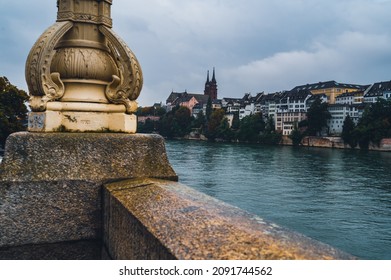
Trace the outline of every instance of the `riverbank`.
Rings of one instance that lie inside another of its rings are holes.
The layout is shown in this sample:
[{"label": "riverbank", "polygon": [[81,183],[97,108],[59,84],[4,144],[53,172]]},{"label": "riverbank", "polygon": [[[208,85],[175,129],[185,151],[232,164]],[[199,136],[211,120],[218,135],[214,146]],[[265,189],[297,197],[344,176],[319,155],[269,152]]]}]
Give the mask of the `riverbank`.
[{"label": "riverbank", "polygon": [[[360,147],[358,145],[354,148],[352,148],[348,145],[344,143],[343,139],[340,137],[326,137],[306,136],[301,140],[300,146],[309,147],[329,148],[338,149],[351,149],[360,150]],[[375,144],[371,143],[369,145],[368,150],[373,151],[391,152],[391,138],[385,138],[381,140],[381,141],[379,146]],[[179,139],[189,140],[204,141],[209,141],[204,135],[200,134],[194,135],[196,134],[191,134]],[[289,146],[293,146],[292,140],[287,136],[282,136],[281,143],[280,141],[279,145]],[[215,139],[216,142],[226,142],[223,140]]]},{"label": "riverbank", "polygon": [[[349,145],[346,145],[341,137],[320,137],[308,136],[303,138],[300,145],[302,146],[309,147],[331,148],[338,149],[352,149]],[[391,152],[391,138],[382,139],[379,146],[375,144],[371,143],[368,148],[368,150],[373,151]],[[285,145],[292,146],[292,140],[287,136],[283,136],[282,140],[281,145]],[[353,149],[359,150],[359,145]]]}]

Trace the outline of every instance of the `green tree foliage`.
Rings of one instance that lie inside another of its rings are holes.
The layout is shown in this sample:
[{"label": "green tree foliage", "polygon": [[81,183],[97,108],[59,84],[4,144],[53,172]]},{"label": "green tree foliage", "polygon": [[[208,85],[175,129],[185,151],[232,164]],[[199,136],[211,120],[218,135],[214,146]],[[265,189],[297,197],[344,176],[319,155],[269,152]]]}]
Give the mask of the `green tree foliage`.
[{"label": "green tree foliage", "polygon": [[[205,135],[209,140],[213,141],[217,139],[225,141],[231,141],[238,140],[243,142],[247,142],[267,144],[276,144],[280,143],[282,137],[280,133],[275,133],[274,122],[273,118],[268,119],[266,125],[261,114],[257,114],[246,117],[239,121],[239,114],[235,114],[231,128],[228,120],[225,115],[225,109],[212,110],[209,121],[206,120],[206,116],[201,111],[195,119],[190,116],[190,110],[185,107],[175,107],[172,111],[168,112],[162,116],[157,124],[147,120],[144,124],[139,124],[139,132],[149,133],[156,128],[161,135],[168,138],[183,137],[190,133],[192,129]],[[138,112],[142,112],[141,108]]]},{"label": "green tree foliage", "polygon": [[259,140],[260,132],[264,131],[265,129],[265,123],[261,114],[258,113],[253,115],[247,116],[243,118],[242,119],[240,123],[240,128],[238,134],[238,138],[240,141],[251,142],[258,142]]},{"label": "green tree foliage", "polygon": [[186,107],[181,106],[180,108],[175,111],[174,115],[174,119],[176,123],[176,130],[177,128],[176,134],[177,136],[182,137],[189,133],[190,131],[192,119],[191,116],[191,110]]},{"label": "green tree foliage", "polygon": [[171,111],[167,113],[160,119],[159,128],[159,133],[163,136],[168,138],[172,138],[176,136],[174,127],[175,123],[174,117],[174,113],[175,112]]},{"label": "green tree foliage", "polygon": [[231,129],[234,130],[238,130],[240,128],[240,124],[239,113],[237,112],[235,112],[233,117]]},{"label": "green tree foliage", "polygon": [[156,107],[152,106],[150,107],[139,107],[137,111],[137,115],[140,116],[163,116],[166,112],[166,110],[165,109],[161,107]]},{"label": "green tree foliage", "polygon": [[274,116],[271,116],[267,118],[265,126],[265,132],[267,133],[271,133],[275,132],[275,121],[273,117]]},{"label": "green tree foliage", "polygon": [[6,138],[12,133],[19,131],[22,131],[26,129],[25,125],[27,118],[27,114],[28,110],[25,104],[28,99],[28,96],[25,91],[19,89],[15,86],[10,83],[6,77],[0,77],[0,144],[4,146]]},{"label": "green tree foliage", "polygon": [[294,146],[298,146],[300,145],[302,140],[304,136],[304,134],[299,130],[298,125],[296,122],[294,125],[294,128],[289,136],[289,137],[292,141],[292,143]]},{"label": "green tree foliage", "polygon": [[206,137],[212,141],[219,137],[221,132],[221,128],[220,126],[222,123],[225,117],[225,111],[222,109],[217,109],[212,112],[209,119],[207,128]]},{"label": "green tree foliage", "polygon": [[179,137],[183,137],[191,131],[191,127],[192,119],[190,110],[186,107],[178,106],[171,111],[167,113],[161,118],[159,127],[159,131],[162,136],[169,138]]},{"label": "green tree foliage", "polygon": [[213,110],[212,105],[212,101],[210,97],[209,96],[206,108],[206,110],[205,114],[207,122],[210,120]]},{"label": "green tree foliage", "polygon": [[235,134],[232,129],[231,129],[227,118],[225,117],[224,117],[221,122],[218,128],[218,138],[220,138],[226,141],[230,141],[234,139],[235,135]]},{"label": "green tree foliage", "polygon": [[197,115],[197,116],[192,122],[191,127],[194,128],[200,129],[201,132],[205,130],[204,129],[206,125],[206,117],[203,112],[202,109]]},{"label": "green tree foliage", "polygon": [[281,142],[282,138],[282,134],[274,131],[270,132],[268,132],[264,133],[259,136],[259,140],[260,144],[271,145],[277,145]]},{"label": "green tree foliage", "polygon": [[137,131],[140,133],[153,133],[156,129],[157,125],[158,127],[158,122],[156,122],[148,118],[149,119],[146,119],[145,123],[138,123]]},{"label": "green tree foliage", "polygon": [[345,144],[347,144],[351,147],[353,148],[357,146],[356,132],[355,131],[356,126],[351,117],[348,115],[345,119],[343,125],[342,133],[341,136]]},{"label": "green tree foliage", "polygon": [[361,149],[367,149],[371,142],[379,146],[381,139],[391,137],[391,101],[387,101],[383,99],[379,99],[376,103],[371,104],[367,107],[354,132],[357,140]]},{"label": "green tree foliage", "polygon": [[327,122],[331,117],[331,116],[328,110],[327,103],[321,101],[321,99],[317,96],[315,100],[307,112],[307,131],[308,135],[313,136],[320,136],[321,133],[323,129],[327,127]]}]

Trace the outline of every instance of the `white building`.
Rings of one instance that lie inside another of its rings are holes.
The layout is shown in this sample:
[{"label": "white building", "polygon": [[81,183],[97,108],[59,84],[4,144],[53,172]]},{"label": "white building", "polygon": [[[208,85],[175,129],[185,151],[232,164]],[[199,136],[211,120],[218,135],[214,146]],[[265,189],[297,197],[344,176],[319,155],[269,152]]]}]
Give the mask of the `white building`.
[{"label": "white building", "polygon": [[348,92],[336,97],[336,104],[346,104],[350,105],[357,104],[361,104],[363,101],[365,92],[363,91],[357,91],[355,92]]},{"label": "white building", "polygon": [[309,90],[294,90],[282,94],[282,98],[280,99],[279,103],[276,103],[276,114],[275,112],[276,131],[280,131],[284,135],[290,135],[295,126],[302,120],[306,119],[307,105],[307,101],[313,96]]},{"label": "white building", "polygon": [[255,114],[255,108],[256,108],[254,103],[250,103],[252,104],[244,105],[246,106],[240,108],[239,114],[239,118],[240,120],[247,116],[251,116],[251,115]]},{"label": "white building", "polygon": [[364,96],[364,102],[367,103],[376,103],[379,98],[385,99],[387,100],[391,99],[391,81],[386,81],[388,82],[379,82],[372,85],[367,91]]},{"label": "white building", "polygon": [[330,104],[328,108],[329,113],[330,111],[331,117],[328,121],[329,133],[335,135],[339,135],[342,133],[343,127],[344,122],[348,114],[355,124],[357,124],[362,112],[361,108],[364,105],[360,104]]}]

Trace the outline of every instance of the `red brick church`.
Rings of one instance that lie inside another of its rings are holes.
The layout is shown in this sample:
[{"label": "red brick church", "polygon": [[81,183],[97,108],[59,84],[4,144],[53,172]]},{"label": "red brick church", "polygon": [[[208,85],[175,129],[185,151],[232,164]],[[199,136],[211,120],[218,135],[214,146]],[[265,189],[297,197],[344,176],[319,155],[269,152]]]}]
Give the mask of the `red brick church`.
[{"label": "red brick church", "polygon": [[195,106],[202,108],[202,107],[206,105],[210,97],[212,102],[218,99],[218,94],[217,83],[216,79],[215,68],[213,68],[212,80],[210,78],[210,74],[208,70],[207,75],[207,79],[205,85],[204,94],[199,94],[184,92],[171,92],[170,96],[166,100],[167,109],[170,110],[176,106],[181,106],[188,107],[192,111]]}]

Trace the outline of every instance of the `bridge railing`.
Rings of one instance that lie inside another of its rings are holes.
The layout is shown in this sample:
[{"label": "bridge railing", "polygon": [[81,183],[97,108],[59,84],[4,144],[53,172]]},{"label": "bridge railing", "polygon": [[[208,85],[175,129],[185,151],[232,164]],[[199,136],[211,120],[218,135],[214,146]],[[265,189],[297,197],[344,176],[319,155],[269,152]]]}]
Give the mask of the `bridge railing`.
[{"label": "bridge railing", "polygon": [[100,259],[103,245],[104,258],[115,259],[178,259],[182,260],[199,259],[203,260],[214,259],[349,259],[353,257],[331,247],[289,230],[194,190],[177,182],[177,176],[168,161],[163,138],[156,135],[93,133],[17,133],[8,137],[5,156],[0,168],[0,259]]},{"label": "bridge railing", "polygon": [[261,218],[208,196],[176,182],[153,179],[135,179],[109,184],[104,187],[103,211],[104,215],[103,227],[104,245],[109,257],[115,259],[156,259],[207,260],[211,259],[226,260],[242,260],[255,259],[259,260],[302,259],[351,259],[355,257],[329,246],[266,221]]}]

